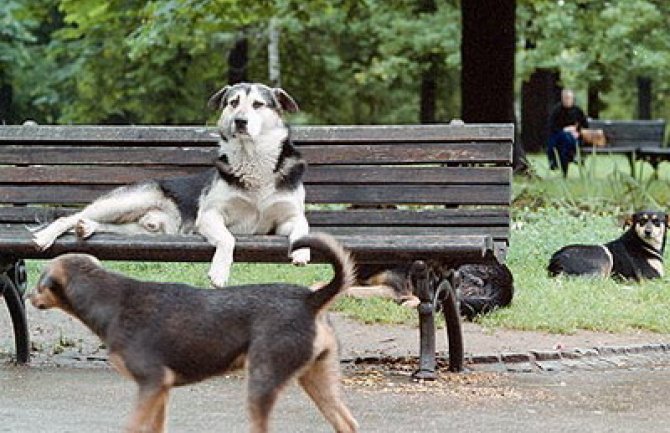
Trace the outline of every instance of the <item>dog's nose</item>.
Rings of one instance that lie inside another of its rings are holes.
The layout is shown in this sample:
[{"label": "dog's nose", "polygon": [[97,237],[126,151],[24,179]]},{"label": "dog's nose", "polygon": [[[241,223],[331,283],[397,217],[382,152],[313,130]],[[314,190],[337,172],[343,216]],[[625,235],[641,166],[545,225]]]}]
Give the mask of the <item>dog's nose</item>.
[{"label": "dog's nose", "polygon": [[235,125],[238,130],[242,130],[246,128],[248,122],[247,119],[241,118],[235,118],[234,121]]}]

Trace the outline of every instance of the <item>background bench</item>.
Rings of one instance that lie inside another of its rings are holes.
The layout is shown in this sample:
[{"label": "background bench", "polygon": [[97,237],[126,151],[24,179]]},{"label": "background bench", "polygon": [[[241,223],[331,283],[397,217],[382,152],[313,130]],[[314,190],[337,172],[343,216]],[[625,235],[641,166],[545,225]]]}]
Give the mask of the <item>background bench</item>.
[{"label": "background bench", "polygon": [[[428,378],[435,370],[435,353],[433,313],[440,306],[447,315],[451,369],[462,369],[463,352],[457,306],[451,289],[449,272],[441,273],[436,263],[452,269],[465,263],[479,263],[491,260],[504,260],[509,240],[513,125],[428,125],[424,126],[304,126],[291,129],[294,141],[309,163],[305,180],[308,215],[312,230],[333,233],[364,264],[404,264],[416,262],[413,278],[421,301],[422,358],[420,371]],[[5,265],[4,288],[16,292],[26,282],[14,271],[23,259],[49,258],[65,252],[88,252],[102,259],[156,261],[211,261],[214,249],[199,236],[132,236],[98,234],[83,242],[70,235],[63,236],[47,252],[36,251],[25,225],[47,222],[67,213],[119,185],[148,178],[167,177],[196,172],[208,167],[217,154],[217,135],[212,128],[188,127],[0,126],[0,259]],[[270,236],[237,236],[235,261],[288,263],[286,237]],[[16,329],[18,361],[28,360],[25,315],[6,297]],[[322,261],[317,254],[312,261]],[[349,209],[356,204],[362,209]]]},{"label": "background bench", "polygon": [[[607,120],[589,119],[589,129],[603,129],[608,143],[603,147],[582,147],[582,155],[586,156],[593,153],[620,154],[624,155],[628,158],[632,175],[635,175],[635,161],[642,159],[651,162],[655,171],[663,155],[670,155],[666,149],[662,149],[665,131],[665,120]],[[657,151],[660,159],[652,158]]]}]

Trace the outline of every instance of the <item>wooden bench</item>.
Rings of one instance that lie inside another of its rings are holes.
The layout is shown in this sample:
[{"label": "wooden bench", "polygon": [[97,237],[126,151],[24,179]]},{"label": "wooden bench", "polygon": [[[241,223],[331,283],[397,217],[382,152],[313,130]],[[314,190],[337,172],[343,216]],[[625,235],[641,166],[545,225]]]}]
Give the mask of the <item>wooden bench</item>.
[{"label": "wooden bench", "polygon": [[[437,263],[451,270],[462,264],[504,259],[509,241],[513,125],[428,125],[424,126],[305,126],[292,128],[292,138],[309,163],[305,180],[307,209],[312,231],[325,231],[335,235],[351,251],[360,264],[415,264],[412,276],[417,294],[423,302],[419,309],[421,321],[421,365],[417,377],[431,377],[435,370],[435,345],[433,314],[440,307],[447,317],[451,370],[463,368],[463,349],[458,311],[448,272],[440,273]],[[199,236],[132,236],[97,234],[84,242],[69,234],[62,237],[48,251],[36,251],[26,226],[46,222],[68,213],[118,185],[144,179],[188,174],[208,168],[216,155],[217,139],[214,129],[202,127],[3,126],[0,132],[0,260],[4,263],[3,284],[16,332],[18,362],[28,361],[28,344],[24,306],[17,305],[18,287],[25,287],[25,273],[14,271],[26,259],[43,259],[74,251],[90,253],[102,259],[151,261],[210,262],[214,249]],[[237,262],[287,262],[288,240],[283,236],[238,236],[234,255]],[[312,261],[322,261],[318,254]]]},{"label": "wooden bench", "polygon": [[[646,160],[650,162],[656,171],[659,162],[663,159],[662,154],[667,151],[661,148],[664,140],[665,128],[665,120],[603,120],[591,119],[589,123],[589,129],[603,129],[608,143],[603,147],[584,147],[580,150],[585,157],[591,154],[622,154],[628,158],[631,174],[635,176],[635,160]],[[660,159],[654,158],[655,153],[659,155]]]}]

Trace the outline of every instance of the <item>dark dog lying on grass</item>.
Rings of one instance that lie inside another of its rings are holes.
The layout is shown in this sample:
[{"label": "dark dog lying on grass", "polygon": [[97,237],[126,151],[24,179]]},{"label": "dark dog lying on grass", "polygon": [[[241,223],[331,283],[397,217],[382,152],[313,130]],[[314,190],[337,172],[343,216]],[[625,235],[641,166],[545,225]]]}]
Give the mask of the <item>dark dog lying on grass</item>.
[{"label": "dark dog lying on grass", "polygon": [[631,279],[637,281],[662,277],[664,273],[663,256],[666,240],[668,220],[668,216],[665,212],[643,211],[634,214],[625,221],[624,228],[629,228],[621,237],[603,245],[569,245],[562,248],[553,254],[548,265],[549,276],[555,276],[560,274],[601,277],[605,278],[611,276],[623,279]]},{"label": "dark dog lying on grass", "polygon": [[139,385],[139,398],[128,425],[128,432],[164,432],[169,390],[173,387],[194,383],[246,365],[248,380],[248,409],[253,433],[267,433],[269,415],[278,395],[288,381],[295,377],[337,432],[352,433],[357,431],[357,424],[340,397],[338,345],[334,331],[326,317],[326,307],[355,280],[353,263],[348,253],[331,237],[322,234],[302,238],[293,243],[292,249],[311,248],[321,252],[334,267],[334,278],[320,290],[313,291],[305,287],[285,284],[251,285],[208,290],[195,288],[182,284],[142,282],[105,270],[94,256],[67,253],[52,260],[41,275],[35,293],[30,298],[33,305],[41,309],[57,307],[81,320],[107,344],[110,361],[120,373],[134,380]]},{"label": "dark dog lying on grass", "polygon": [[[459,267],[454,276],[454,284],[460,307],[461,314],[470,320],[480,314],[486,314],[496,309],[510,305],[514,296],[513,277],[507,265],[495,262],[490,264],[470,264]],[[362,285],[349,288],[344,294],[357,298],[376,297],[389,298],[404,306],[415,307],[421,303],[413,292],[409,277],[410,266],[386,269],[382,266],[366,265],[358,268],[359,281]]]}]

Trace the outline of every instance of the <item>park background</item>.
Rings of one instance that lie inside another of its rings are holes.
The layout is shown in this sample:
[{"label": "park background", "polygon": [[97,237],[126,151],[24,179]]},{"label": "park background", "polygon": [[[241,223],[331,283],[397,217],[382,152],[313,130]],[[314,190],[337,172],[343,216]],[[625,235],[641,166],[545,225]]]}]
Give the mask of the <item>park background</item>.
[{"label": "park background", "polygon": [[[549,170],[542,152],[546,137],[546,119],[563,86],[576,90],[578,104],[594,119],[670,118],[670,3],[666,0],[445,0],[240,1],[226,0],[4,0],[0,5],[0,122],[17,125],[30,119],[43,124],[213,124],[217,114],[206,109],[207,98],[225,84],[246,80],[284,87],[297,101],[303,110],[290,118],[293,124],[401,124],[447,122],[457,117],[467,122],[514,122],[517,127],[512,234],[509,263],[515,275],[517,291],[513,306],[478,320],[485,326],[570,332],[580,329],[612,331],[647,330],[670,333],[670,290],[667,278],[635,285],[607,280],[547,279],[545,268],[550,253],[569,242],[604,242],[619,235],[624,214],[644,207],[667,209],[670,202],[670,164],[662,163],[657,178],[643,161],[631,177],[624,157],[596,156],[572,168],[567,179]],[[238,264],[233,272],[233,284],[261,279],[308,283],[327,277],[328,268],[316,266],[300,271],[287,266]],[[141,278],[185,281],[206,287],[205,264],[118,263],[112,266]],[[416,314],[379,300],[343,300],[338,307],[348,314],[370,322],[412,322]],[[35,281],[40,262],[30,262],[31,281]]]}]

